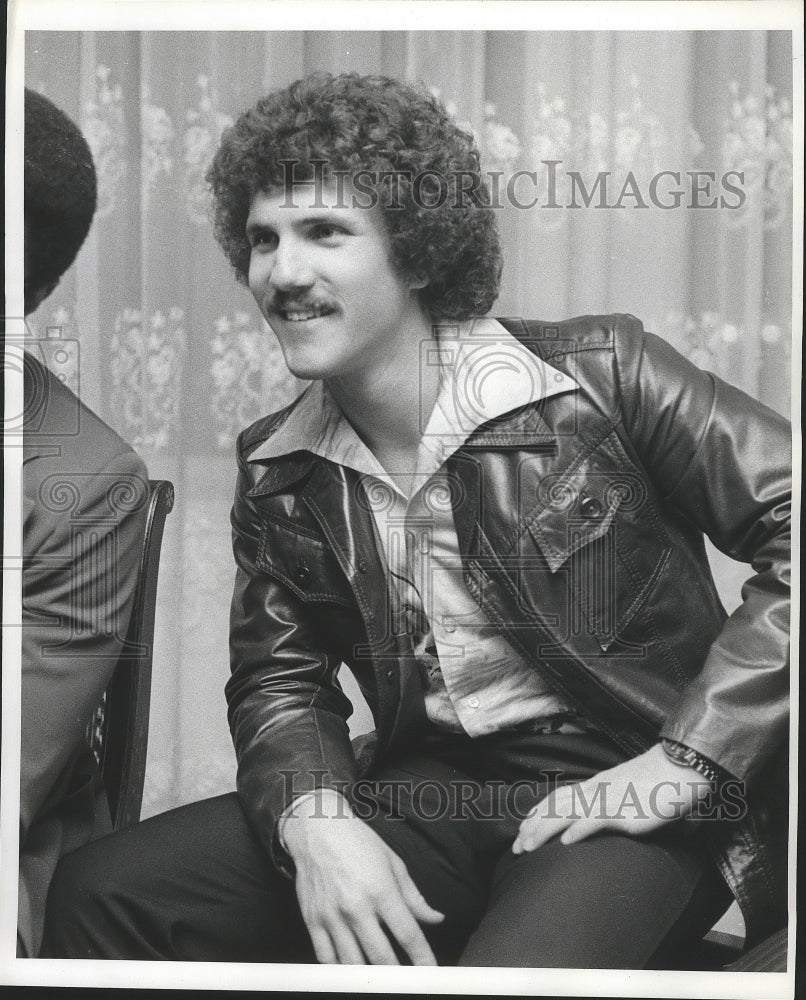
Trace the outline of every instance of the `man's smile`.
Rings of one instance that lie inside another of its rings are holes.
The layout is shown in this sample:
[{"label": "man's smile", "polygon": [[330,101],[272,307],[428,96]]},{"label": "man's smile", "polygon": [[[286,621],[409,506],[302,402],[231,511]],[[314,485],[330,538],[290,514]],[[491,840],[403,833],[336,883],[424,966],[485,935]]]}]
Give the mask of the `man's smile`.
[{"label": "man's smile", "polygon": [[292,303],[285,305],[271,304],[269,310],[270,314],[291,323],[308,321],[333,314],[336,310],[334,306],[325,303],[315,304]]}]

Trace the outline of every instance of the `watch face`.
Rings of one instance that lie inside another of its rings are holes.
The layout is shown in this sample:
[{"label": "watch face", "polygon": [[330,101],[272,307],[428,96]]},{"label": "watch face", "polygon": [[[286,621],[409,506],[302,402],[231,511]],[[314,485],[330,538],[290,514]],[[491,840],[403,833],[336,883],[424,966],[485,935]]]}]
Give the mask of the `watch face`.
[{"label": "watch face", "polygon": [[710,781],[717,781],[720,775],[720,769],[693,749],[674,741],[663,739],[662,744],[664,751],[669,758],[679,764],[693,768]]},{"label": "watch face", "polygon": [[673,741],[669,741],[663,740],[663,747],[666,754],[670,759],[678,763],[688,766],[694,766],[699,756],[692,749]]}]

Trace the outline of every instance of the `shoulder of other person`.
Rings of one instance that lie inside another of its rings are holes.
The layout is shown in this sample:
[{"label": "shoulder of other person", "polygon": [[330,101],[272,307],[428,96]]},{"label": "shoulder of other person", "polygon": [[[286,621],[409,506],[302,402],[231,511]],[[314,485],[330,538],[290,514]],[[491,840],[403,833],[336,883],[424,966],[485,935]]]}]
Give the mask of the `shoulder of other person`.
[{"label": "shoulder of other person", "polygon": [[127,457],[133,473],[147,476],[146,468],[132,447],[91,409],[51,371],[32,355],[26,355],[24,375],[24,449],[26,468],[32,458],[45,457],[54,459],[48,466],[56,464],[67,471],[80,472],[100,471],[118,458]]}]

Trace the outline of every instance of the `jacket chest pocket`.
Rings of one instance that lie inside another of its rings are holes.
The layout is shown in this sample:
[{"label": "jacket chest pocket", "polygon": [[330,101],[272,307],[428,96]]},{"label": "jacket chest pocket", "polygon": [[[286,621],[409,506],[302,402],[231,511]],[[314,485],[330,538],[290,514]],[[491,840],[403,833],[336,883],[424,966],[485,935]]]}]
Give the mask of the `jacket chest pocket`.
[{"label": "jacket chest pocket", "polygon": [[259,569],[274,577],[290,589],[297,597],[306,602],[330,603],[353,608],[355,601],[349,583],[337,559],[325,539],[314,535],[311,531],[299,529],[288,524],[266,519],[262,522],[256,564]]},{"label": "jacket chest pocket", "polygon": [[536,500],[520,538],[520,555],[526,555],[536,545],[544,572],[521,574],[520,587],[522,596],[539,614],[554,622],[561,642],[593,636],[603,650],[629,655],[641,655],[646,634],[630,627],[653,593],[671,552],[671,543],[661,522],[647,481],[635,470],[629,469],[625,455],[615,462],[608,461],[607,451],[601,447],[566,473],[545,475],[533,487]]}]

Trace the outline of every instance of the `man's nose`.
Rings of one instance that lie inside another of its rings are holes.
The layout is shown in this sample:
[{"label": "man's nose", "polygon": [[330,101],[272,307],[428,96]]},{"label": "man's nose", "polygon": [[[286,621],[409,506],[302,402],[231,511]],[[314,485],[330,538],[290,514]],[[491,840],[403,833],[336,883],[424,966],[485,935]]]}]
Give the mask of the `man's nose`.
[{"label": "man's nose", "polygon": [[296,241],[292,239],[286,239],[280,241],[275,251],[270,278],[270,282],[277,290],[284,291],[309,287],[314,283],[314,275],[309,261],[303,247]]}]

